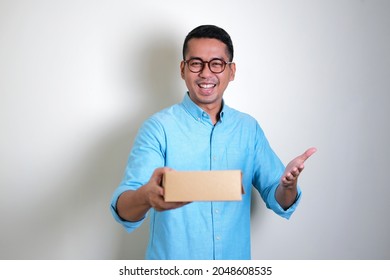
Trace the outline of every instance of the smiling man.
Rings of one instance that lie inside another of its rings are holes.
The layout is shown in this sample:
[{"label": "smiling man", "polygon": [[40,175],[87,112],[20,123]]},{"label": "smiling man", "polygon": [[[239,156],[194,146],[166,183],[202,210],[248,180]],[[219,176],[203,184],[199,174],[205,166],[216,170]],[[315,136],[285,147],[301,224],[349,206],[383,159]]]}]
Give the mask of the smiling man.
[{"label": "smiling man", "polygon": [[[224,103],[223,94],[229,83],[234,80],[236,68],[233,58],[233,45],[230,37],[226,31],[214,25],[203,25],[192,30],[185,39],[183,47],[183,60],[180,65],[181,75],[188,89],[182,102],[174,105],[151,116],[140,128],[130,155],[123,180],[114,192],[111,203],[111,210],[114,217],[129,233],[139,227],[149,212],[150,218],[150,236],[145,259],[250,259],[250,215],[251,191],[253,187],[259,192],[267,207],[280,216],[288,219],[296,209],[301,197],[301,191],[297,184],[298,178],[304,167],[304,163],[317,149],[311,148],[293,160],[285,167],[270,146],[259,124],[253,117],[232,108]],[[241,201],[227,202],[164,202],[161,182],[163,174],[171,169],[180,170],[241,170],[245,193]]]}]

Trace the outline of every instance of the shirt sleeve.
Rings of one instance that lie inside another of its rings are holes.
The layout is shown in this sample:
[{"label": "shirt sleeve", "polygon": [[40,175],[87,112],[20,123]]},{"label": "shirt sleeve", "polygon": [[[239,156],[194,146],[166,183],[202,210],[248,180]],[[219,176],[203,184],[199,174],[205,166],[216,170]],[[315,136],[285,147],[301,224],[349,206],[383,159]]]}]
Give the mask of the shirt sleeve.
[{"label": "shirt sleeve", "polygon": [[274,152],[265,136],[263,131],[257,123],[256,130],[255,152],[254,165],[253,185],[259,192],[267,207],[272,210],[277,214],[282,217],[289,219],[298,205],[301,198],[301,190],[298,185],[298,194],[296,200],[292,206],[285,210],[280,206],[275,197],[275,193],[280,181],[280,179],[284,171],[285,167],[279,158]]},{"label": "shirt sleeve", "polygon": [[121,182],[114,192],[111,199],[111,212],[117,222],[123,225],[127,232],[131,232],[140,226],[147,216],[136,222],[131,222],[124,220],[118,215],[116,206],[119,196],[124,192],[130,190],[136,190],[140,187],[148,182],[155,169],[159,167],[163,167],[165,164],[164,156],[165,152],[165,143],[164,130],[160,123],[151,117],[140,128],[137,135],[132,149],[128,158],[127,164],[122,181]]}]

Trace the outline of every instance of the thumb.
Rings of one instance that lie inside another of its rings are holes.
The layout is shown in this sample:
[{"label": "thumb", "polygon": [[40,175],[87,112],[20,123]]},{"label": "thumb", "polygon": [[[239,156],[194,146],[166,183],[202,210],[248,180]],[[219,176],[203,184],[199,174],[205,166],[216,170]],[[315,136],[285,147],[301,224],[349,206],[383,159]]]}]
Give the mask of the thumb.
[{"label": "thumb", "polygon": [[172,170],[171,168],[167,167],[161,167],[163,168],[159,168],[155,169],[150,179],[150,181],[151,181],[159,185],[161,185],[162,181],[162,178],[165,173]]},{"label": "thumb", "polygon": [[303,161],[305,161],[317,151],[318,150],[314,147],[312,147],[308,149],[300,156]]}]

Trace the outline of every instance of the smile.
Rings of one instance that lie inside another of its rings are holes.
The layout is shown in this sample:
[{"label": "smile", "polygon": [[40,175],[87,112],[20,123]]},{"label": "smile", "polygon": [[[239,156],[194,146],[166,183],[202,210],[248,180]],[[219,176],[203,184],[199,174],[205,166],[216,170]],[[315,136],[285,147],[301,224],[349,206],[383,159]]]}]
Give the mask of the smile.
[{"label": "smile", "polygon": [[200,83],[202,84],[198,84],[199,87],[204,89],[208,89],[213,88],[217,85],[216,84],[212,84],[206,83],[208,84],[204,83]]}]

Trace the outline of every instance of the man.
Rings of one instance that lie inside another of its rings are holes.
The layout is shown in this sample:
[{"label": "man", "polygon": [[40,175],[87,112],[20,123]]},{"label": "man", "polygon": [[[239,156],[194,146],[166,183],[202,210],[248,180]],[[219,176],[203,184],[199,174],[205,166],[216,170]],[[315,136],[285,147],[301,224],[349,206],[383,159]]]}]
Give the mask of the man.
[{"label": "man", "polygon": [[[233,46],[230,36],[222,29],[216,26],[207,25],[197,27],[187,35],[183,47],[183,60],[180,65],[181,75],[188,89],[182,102],[153,115],[140,128],[130,155],[123,180],[113,195],[111,209],[116,220],[130,232],[137,228],[150,213],[150,238],[146,254],[146,259],[250,259],[250,206],[252,185],[256,188],[268,207],[282,217],[289,218],[294,211],[301,197],[301,191],[297,185],[297,180],[304,167],[304,162],[315,152],[315,148],[309,149],[289,163],[286,168],[271,148],[261,128],[254,118],[231,108],[224,103],[223,94],[230,81],[234,80],[236,68],[233,58]],[[241,169],[243,176],[243,184],[245,191],[242,201],[226,202],[205,202],[179,203],[165,202],[163,198],[164,191],[161,185],[163,173],[171,169],[180,170],[218,170]]]}]

